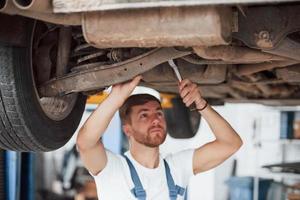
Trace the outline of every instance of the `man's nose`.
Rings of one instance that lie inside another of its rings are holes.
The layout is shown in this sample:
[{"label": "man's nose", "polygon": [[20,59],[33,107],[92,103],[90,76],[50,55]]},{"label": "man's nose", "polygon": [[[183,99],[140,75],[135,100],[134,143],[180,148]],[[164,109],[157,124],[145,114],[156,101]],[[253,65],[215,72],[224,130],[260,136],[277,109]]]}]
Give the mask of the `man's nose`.
[{"label": "man's nose", "polygon": [[152,124],[155,125],[159,124],[160,122],[160,120],[158,116],[156,115],[155,114],[152,120]]}]

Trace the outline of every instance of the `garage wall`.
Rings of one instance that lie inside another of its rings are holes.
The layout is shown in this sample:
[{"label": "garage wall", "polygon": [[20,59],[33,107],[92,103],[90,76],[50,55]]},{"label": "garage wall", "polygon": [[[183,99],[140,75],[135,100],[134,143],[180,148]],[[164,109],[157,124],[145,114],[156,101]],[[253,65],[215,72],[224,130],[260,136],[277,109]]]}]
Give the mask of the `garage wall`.
[{"label": "garage wall", "polygon": [[[261,169],[260,166],[268,164],[279,163],[285,160],[286,162],[299,160],[300,145],[285,145],[281,143],[279,139],[280,131],[280,111],[283,110],[299,109],[297,108],[275,108],[266,106],[251,104],[227,104],[223,107],[217,108],[218,112],[225,117],[240,135],[242,138],[244,143],[243,147],[239,150],[235,156],[237,160],[237,176],[259,176],[267,178],[271,178],[278,181],[282,180],[282,176],[273,175],[268,172],[268,170]],[[226,162],[215,170],[215,196],[214,200],[225,200],[227,196],[227,188],[223,183],[228,178],[228,174],[230,174],[232,165],[232,158]],[[283,179],[287,183],[294,183],[295,179]]]},{"label": "garage wall", "polygon": [[[237,161],[237,166],[236,175],[241,176],[261,176],[267,178],[273,178],[274,180],[281,181],[281,177],[270,175],[267,170],[262,170],[260,166],[267,164],[282,162],[282,159],[285,154],[285,161],[295,161],[299,157],[300,145],[283,145],[279,143],[280,119],[280,108],[276,108],[254,104],[227,104],[224,106],[218,106],[214,107],[232,126],[240,135],[244,143],[243,147],[233,156],[215,169],[209,171],[198,175],[193,178],[190,183],[190,200],[198,199],[209,200],[226,200],[228,197],[228,188],[224,183],[231,175],[232,171],[233,161],[235,158]],[[194,138],[187,140],[179,140],[168,138],[161,150],[165,153],[172,152],[187,148],[194,148],[214,139],[210,130],[206,122],[203,120],[200,128],[197,134]],[[292,183],[296,181],[287,178],[286,183]],[[283,156],[284,147],[286,152]]]}]

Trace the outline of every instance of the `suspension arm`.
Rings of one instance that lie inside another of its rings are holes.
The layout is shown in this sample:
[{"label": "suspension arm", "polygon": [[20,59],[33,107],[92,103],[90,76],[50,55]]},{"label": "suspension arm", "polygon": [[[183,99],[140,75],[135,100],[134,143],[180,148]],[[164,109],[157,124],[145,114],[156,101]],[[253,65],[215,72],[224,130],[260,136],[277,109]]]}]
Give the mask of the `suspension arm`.
[{"label": "suspension arm", "polygon": [[111,85],[122,82],[127,81],[138,75],[143,73],[169,60],[179,58],[190,54],[193,52],[185,50],[184,51],[173,48],[156,48],[146,53],[141,55],[122,62],[110,65],[100,65],[95,67],[91,69],[84,69],[80,71],[73,72],[61,77],[53,79],[42,84],[38,89],[41,97],[60,96],[71,93],[78,92],[89,91],[104,88]]}]

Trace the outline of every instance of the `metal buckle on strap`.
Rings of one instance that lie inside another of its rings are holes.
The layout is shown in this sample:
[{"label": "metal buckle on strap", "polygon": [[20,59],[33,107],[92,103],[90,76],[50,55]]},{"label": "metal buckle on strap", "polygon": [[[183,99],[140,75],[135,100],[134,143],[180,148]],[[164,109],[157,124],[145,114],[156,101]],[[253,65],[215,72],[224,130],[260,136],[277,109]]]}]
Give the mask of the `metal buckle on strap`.
[{"label": "metal buckle on strap", "polygon": [[171,189],[173,190],[169,190],[169,196],[172,198],[177,198],[177,194],[178,194],[176,189]]},{"label": "metal buckle on strap", "polygon": [[185,191],[185,189],[177,185],[176,186],[177,194],[181,195],[182,197],[184,195]]},{"label": "metal buckle on strap", "polygon": [[139,187],[136,187],[132,189],[131,192],[133,193],[135,197],[140,198],[146,198],[146,193],[144,189]]}]

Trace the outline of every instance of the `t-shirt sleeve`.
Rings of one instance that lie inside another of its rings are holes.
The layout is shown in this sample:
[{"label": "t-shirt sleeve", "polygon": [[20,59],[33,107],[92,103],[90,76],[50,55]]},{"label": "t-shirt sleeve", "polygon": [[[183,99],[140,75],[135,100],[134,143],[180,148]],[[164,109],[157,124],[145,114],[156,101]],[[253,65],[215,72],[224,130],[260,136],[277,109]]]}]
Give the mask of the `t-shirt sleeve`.
[{"label": "t-shirt sleeve", "polygon": [[172,175],[174,174],[177,180],[181,185],[182,187],[186,187],[188,185],[190,178],[194,175],[193,170],[193,161],[194,149],[189,149],[187,150],[181,151],[177,153],[168,155],[165,159],[167,159],[166,160],[170,166],[171,171]]},{"label": "t-shirt sleeve", "polygon": [[106,151],[107,158],[107,162],[106,165],[102,171],[101,171],[96,175],[94,175],[90,172],[89,172],[94,178],[97,183],[97,181],[106,180],[104,181],[111,180],[114,176],[118,176],[118,174],[117,173],[121,171],[119,169],[121,165],[121,161],[118,155],[116,155],[108,150],[104,150]]},{"label": "t-shirt sleeve", "polygon": [[[107,161],[106,165],[103,170],[96,175],[94,176],[92,175],[95,181],[97,189],[98,198],[101,199],[107,199],[114,200],[121,199],[119,200],[128,199],[127,196],[132,194],[130,192],[130,188],[127,186],[124,178],[124,174],[123,159],[121,155],[118,155],[106,150],[107,157]],[[119,189],[117,188],[123,188],[121,194],[118,193]],[[118,198],[121,196],[123,198]],[[127,197],[125,199],[124,196],[126,196]],[[128,187],[128,191],[127,192],[127,187]]]}]

